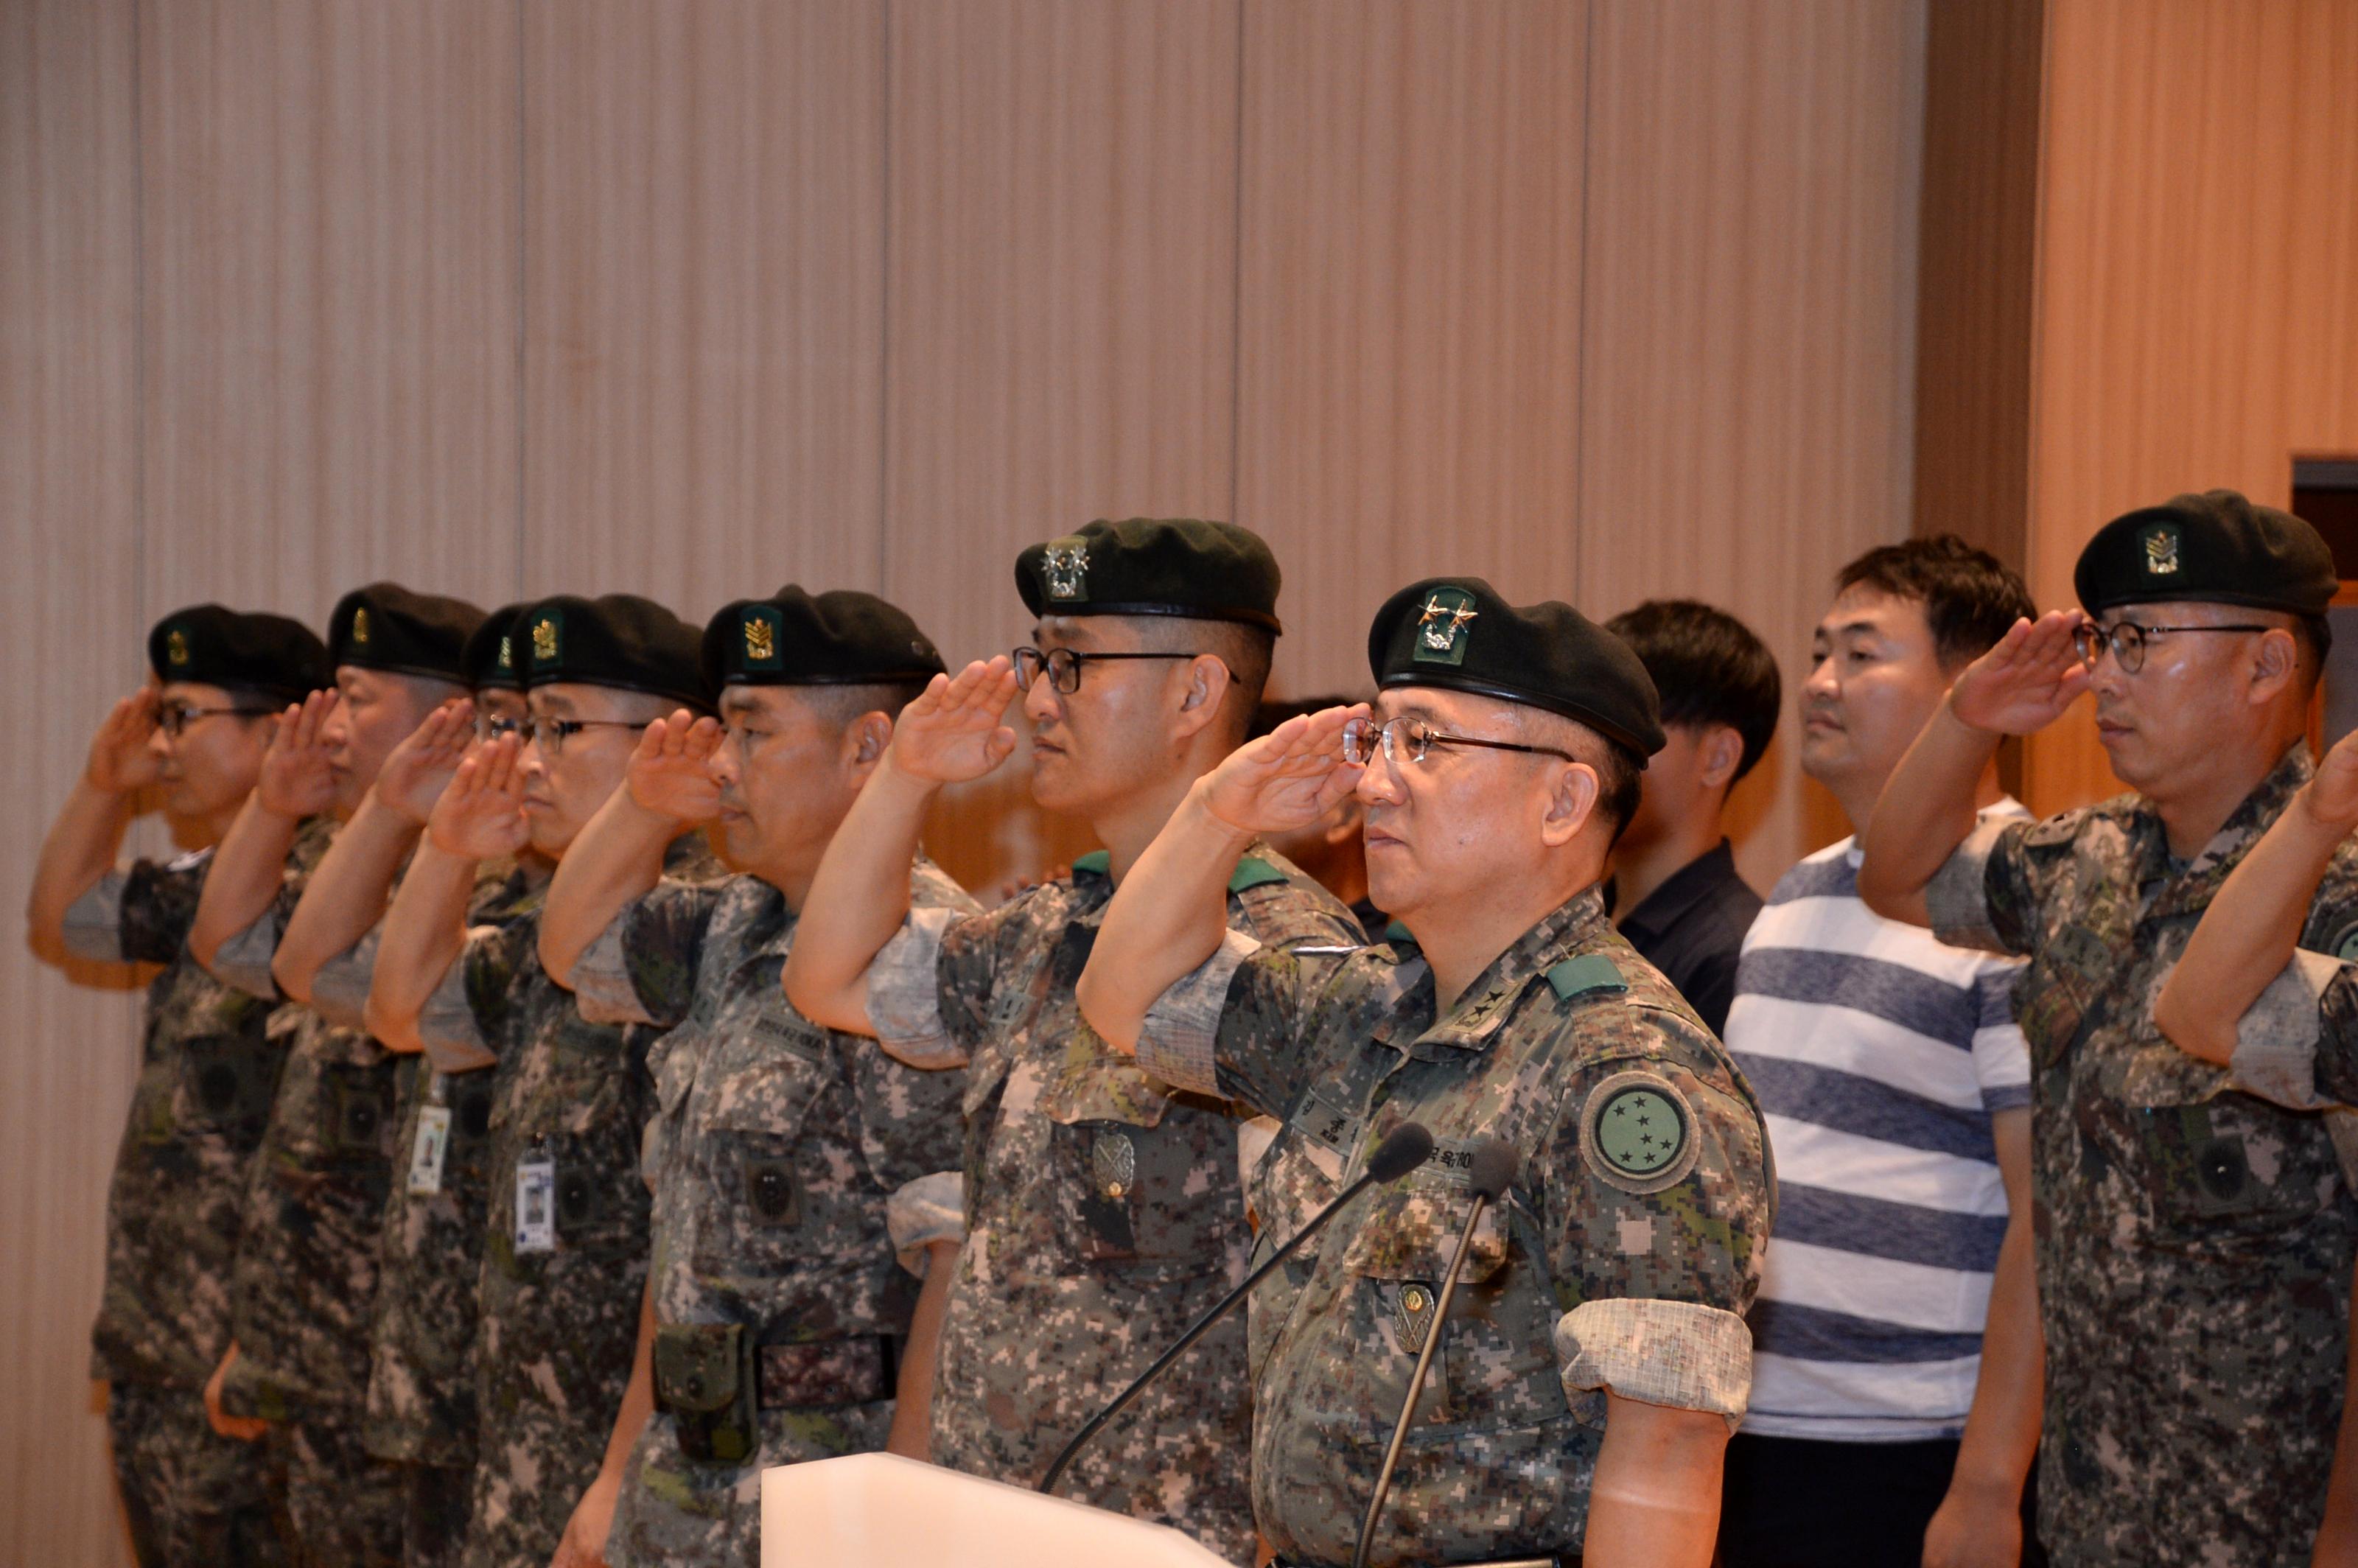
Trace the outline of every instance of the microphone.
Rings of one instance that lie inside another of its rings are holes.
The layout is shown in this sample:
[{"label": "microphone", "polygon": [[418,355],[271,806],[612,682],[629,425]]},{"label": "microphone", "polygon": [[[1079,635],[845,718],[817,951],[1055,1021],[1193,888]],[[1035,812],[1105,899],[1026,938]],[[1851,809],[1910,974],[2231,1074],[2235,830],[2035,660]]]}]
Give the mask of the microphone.
[{"label": "microphone", "polygon": [[1254,1288],[1350,1201],[1372,1184],[1398,1180],[1427,1161],[1434,1148],[1433,1135],[1421,1124],[1412,1122],[1398,1127],[1370,1152],[1362,1173],[1192,1325],[1160,1357],[1076,1433],[1062,1449],[1034,1489],[1041,1494],[1050,1493],[1081,1448],[1187,1349],[1228,1314]]},{"label": "microphone", "polygon": [[1474,1201],[1440,1291],[1354,1552],[1351,1568],[1364,1568],[1372,1539],[1417,1403],[1447,1316],[1454,1292],[1477,1224],[1487,1206],[1503,1196],[1515,1184],[1520,1161],[1515,1149],[1501,1139],[1483,1139],[1471,1152],[1467,1182]]}]

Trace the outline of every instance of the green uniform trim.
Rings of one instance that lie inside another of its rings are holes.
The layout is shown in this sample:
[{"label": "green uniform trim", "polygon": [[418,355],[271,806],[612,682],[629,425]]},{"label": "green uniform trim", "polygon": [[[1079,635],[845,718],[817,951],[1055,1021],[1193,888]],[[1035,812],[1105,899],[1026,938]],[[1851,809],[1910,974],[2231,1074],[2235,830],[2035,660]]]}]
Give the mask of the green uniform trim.
[{"label": "green uniform trim", "polygon": [[1229,893],[1240,893],[1253,888],[1272,883],[1283,884],[1289,881],[1285,874],[1265,860],[1255,857],[1247,857],[1239,861],[1228,884]]},{"label": "green uniform trim", "polygon": [[1101,849],[1076,858],[1072,863],[1073,872],[1103,875],[1109,874],[1110,852]]},{"label": "green uniform trim", "polygon": [[1629,986],[1617,966],[1610,957],[1599,954],[1591,954],[1564,960],[1545,971],[1545,978],[1562,1000],[1588,992],[1600,990],[1627,991]]},{"label": "green uniform trim", "polygon": [[1414,944],[1415,939],[1412,931],[1400,919],[1392,919],[1382,934],[1382,940],[1388,942]]}]

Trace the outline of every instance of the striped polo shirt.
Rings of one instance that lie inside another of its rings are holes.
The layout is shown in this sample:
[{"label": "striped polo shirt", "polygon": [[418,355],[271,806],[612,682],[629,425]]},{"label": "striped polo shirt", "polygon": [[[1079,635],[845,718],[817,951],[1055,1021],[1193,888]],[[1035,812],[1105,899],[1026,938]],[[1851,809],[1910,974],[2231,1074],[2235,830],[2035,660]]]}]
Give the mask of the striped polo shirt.
[{"label": "striped polo shirt", "polygon": [[[1761,1102],[1777,1169],[1779,1207],[1754,1316],[1755,1375],[1746,1433],[1834,1441],[1909,1441],[1957,1436],[1971,1407],[1995,1266],[2008,1215],[1990,1130],[1993,1112],[2029,1104],[2028,1052],[2009,997],[2020,963],[1937,943],[1927,931],[1875,915],[1856,895],[1856,842],[1848,838],[1802,860],[1781,879],[1745,939],[1725,1039]],[[2028,816],[2009,798],[1982,816]]]}]

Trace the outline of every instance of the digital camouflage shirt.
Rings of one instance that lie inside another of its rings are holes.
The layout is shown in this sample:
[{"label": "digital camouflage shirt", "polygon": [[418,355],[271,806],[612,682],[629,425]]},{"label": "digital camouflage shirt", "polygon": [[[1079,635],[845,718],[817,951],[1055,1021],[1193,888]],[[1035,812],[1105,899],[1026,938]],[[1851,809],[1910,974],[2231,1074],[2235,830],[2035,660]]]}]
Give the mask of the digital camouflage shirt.
[{"label": "digital camouflage shirt", "polygon": [[[2322,1112],[2285,1109],[2234,1087],[2226,1072],[2179,1052],[2152,1022],[2151,1005],[2218,887],[2312,773],[2306,745],[2296,745],[2190,862],[2174,861],[2158,813],[2133,795],[2033,823],[1988,823],[1963,842],[1926,891],[1933,929],[1942,941],[2029,957],[2015,999],[2032,1058],[2035,1249],[2048,1371],[2039,1487],[2040,1534],[2058,1562],[2090,1564],[2202,1563],[2212,1568],[2305,1562],[2320,1519],[2342,1398],[2352,1269],[2358,1257],[2358,1207]],[[2301,940],[2321,947],[2358,919],[2358,879],[2346,849]]]},{"label": "digital camouflage shirt", "polygon": [[[463,1562],[471,1568],[545,1568],[577,1501],[599,1470],[633,1365],[647,1260],[649,1198],[637,1167],[642,1134],[653,1107],[647,1056],[654,1031],[589,1022],[539,965],[539,917],[533,912],[496,927],[478,926],[420,1018],[429,1050],[488,1050],[494,1055],[485,1159],[489,1201],[481,1266],[476,1368],[479,1428],[475,1495]],[[677,839],[667,855],[666,874],[687,882],[716,880],[725,872],[698,833]]]},{"label": "digital camouflage shirt", "polygon": [[[329,1419],[358,1422],[367,1395],[381,1228],[397,1153],[396,1059],[357,1023],[374,954],[374,934],[322,968],[313,986],[317,1008],[286,1002],[271,1015],[270,1035],[287,1044],[287,1058],[247,1184],[241,1241],[233,1286],[233,1333],[242,1353],[224,1383],[222,1404],[232,1413],[278,1421]],[[335,823],[319,817],[308,823],[296,842],[278,899],[253,925],[223,945],[213,966],[221,979],[256,996],[276,997],[269,968],[279,936],[334,835]],[[501,866],[478,878],[473,898],[480,902],[497,897],[510,868]]]},{"label": "digital camouflage shirt", "polygon": [[[886,1206],[904,1185],[955,1169],[960,1157],[963,1072],[907,1067],[861,1040],[812,1025],[790,1007],[779,981],[798,923],[776,887],[749,875],[711,885],[665,882],[626,908],[578,964],[573,977],[584,1017],[670,1028],[652,1054],[657,1110],[644,1144],[644,1172],[653,1193],[653,1300],[657,1326],[738,1324],[762,1346],[790,1346],[808,1400],[765,1388],[759,1451],[738,1463],[692,1460],[681,1451],[669,1413],[651,1419],[633,1459],[608,1558],[616,1563],[753,1563],[758,1541],[758,1470],[770,1465],[881,1448],[892,1417],[890,1389],[878,1398],[879,1337],[905,1338],[918,1281],[897,1263]],[[964,917],[978,906],[939,870],[923,861],[912,872],[911,906]],[[840,1346],[847,1370],[867,1374],[827,1377],[827,1346]]]},{"label": "digital camouflage shirt", "polygon": [[1750,1339],[1742,1317],[1757,1292],[1774,1208],[1773,1175],[1758,1105],[1725,1051],[1667,981],[1613,930],[1593,889],[1541,920],[1438,1015],[1433,979],[1404,935],[1333,964],[1271,950],[1233,931],[1218,954],[1160,999],[1146,1019],[1138,1060],[1167,1080],[1284,1115],[1284,1128],[1253,1181],[1265,1245],[1290,1236],[1359,1173],[1368,1150],[1410,1120],[1435,1135],[1435,1152],[1416,1173],[1356,1198],[1265,1284],[1253,1317],[1253,1495],[1261,1531],[1291,1562],[1348,1563],[1447,1269],[1472,1207],[1466,1185],[1474,1145],[1502,1139],[1520,1156],[1516,1185],[1480,1218],[1369,1554],[1371,1563],[1433,1563],[1581,1552],[1610,1391],[1650,1403],[1740,1417],[1749,1390]]},{"label": "digital camouflage shirt", "polygon": [[[947,1308],[933,1401],[934,1462],[1023,1486],[1036,1482],[1065,1441],[1241,1276],[1250,1239],[1238,1178],[1238,1135],[1245,1112],[1217,1097],[1172,1087],[1104,1044],[1081,1018],[1073,992],[1113,890],[1102,851],[1076,861],[1070,877],[1033,889],[990,914],[959,919],[918,912],[879,956],[869,975],[870,1011],[886,1048],[913,1064],[966,1062],[965,1244]],[[1082,1452],[1059,1494],[1184,1530],[1231,1561],[1250,1563],[1254,1543],[1245,1467],[1253,1428],[1240,1321],[1218,1326]],[[1230,882],[1228,924],[1271,948],[1355,946],[1364,939],[1347,908],[1270,851],[1257,848]]]},{"label": "digital camouflage shirt", "polygon": [[[476,1461],[477,1422],[475,1352],[482,1241],[489,1206],[488,1138],[492,1084],[489,1054],[433,1054],[402,1057],[396,1070],[396,1158],[382,1234],[363,1436],[369,1453],[389,1460],[471,1469]],[[495,893],[478,892],[472,915],[477,935],[538,919],[548,878],[544,867],[511,870]]]},{"label": "digital camouflage shirt", "polygon": [[242,1220],[247,1166],[272,1102],[284,1050],[265,1031],[274,1004],[225,986],[194,962],[185,946],[211,854],[204,850],[161,865],[146,860],[105,877],[70,908],[64,921],[65,946],[78,958],[163,965],[149,985],[137,1079],[108,1193],[104,1291],[93,1334],[93,1377],[192,1390],[202,1388],[228,1346],[231,1283]]}]

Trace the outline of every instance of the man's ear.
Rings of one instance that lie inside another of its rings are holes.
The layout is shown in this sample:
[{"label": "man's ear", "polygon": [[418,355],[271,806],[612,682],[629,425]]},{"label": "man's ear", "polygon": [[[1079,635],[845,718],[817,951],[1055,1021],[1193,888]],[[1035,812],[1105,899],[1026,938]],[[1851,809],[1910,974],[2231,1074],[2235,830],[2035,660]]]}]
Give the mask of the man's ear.
[{"label": "man's ear", "polygon": [[1744,758],[1744,741],[1742,736],[1732,726],[1714,725],[1704,730],[1698,751],[1700,766],[1699,782],[1709,789],[1731,784]]},{"label": "man's ear", "polygon": [[1232,675],[1224,663],[1215,656],[1205,654],[1192,658],[1185,667],[1186,684],[1182,695],[1179,714],[1181,736],[1191,737],[1214,720],[1232,683]]},{"label": "man's ear", "polygon": [[846,773],[855,784],[863,782],[883,754],[892,734],[892,717],[880,710],[871,710],[861,715],[844,730],[839,748],[839,760]]},{"label": "man's ear", "polygon": [[1572,762],[1558,766],[1541,826],[1541,843],[1552,849],[1570,843],[1588,823],[1601,796],[1601,781],[1595,770],[1585,762]]},{"label": "man's ear", "polygon": [[2255,708],[2275,701],[2298,676],[2299,665],[2299,646],[2292,633],[2280,627],[2270,629],[2260,635],[2254,650],[2250,679],[2250,700]]}]

